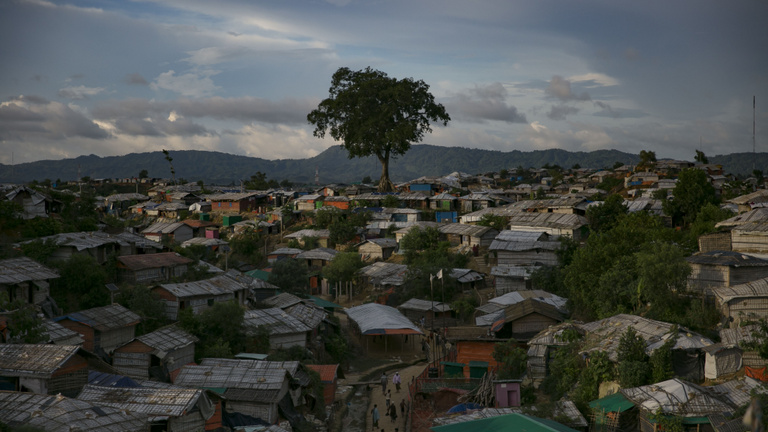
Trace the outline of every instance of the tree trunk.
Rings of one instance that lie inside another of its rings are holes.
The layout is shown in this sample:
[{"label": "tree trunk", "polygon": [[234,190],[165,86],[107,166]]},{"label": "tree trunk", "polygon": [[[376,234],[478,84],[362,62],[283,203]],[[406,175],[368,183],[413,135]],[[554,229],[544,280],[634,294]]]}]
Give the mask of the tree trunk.
[{"label": "tree trunk", "polygon": [[394,186],[389,177],[389,152],[387,151],[384,156],[379,156],[378,158],[382,166],[382,171],[381,176],[378,187],[378,192],[390,192],[395,190]]}]

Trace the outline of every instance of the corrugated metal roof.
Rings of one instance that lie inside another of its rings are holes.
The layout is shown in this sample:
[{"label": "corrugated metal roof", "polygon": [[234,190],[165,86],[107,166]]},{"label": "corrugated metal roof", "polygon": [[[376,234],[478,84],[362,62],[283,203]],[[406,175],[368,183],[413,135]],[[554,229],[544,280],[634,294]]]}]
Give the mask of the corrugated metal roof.
[{"label": "corrugated metal roof", "polygon": [[509,414],[506,414],[485,418],[467,420],[467,422],[446,424],[442,426],[435,426],[430,429],[435,432],[465,432],[471,430],[478,430],[490,432],[497,432],[518,430],[529,432],[577,432],[576,430],[552,420],[538,418],[517,412]]},{"label": "corrugated metal roof", "polygon": [[331,261],[339,253],[337,250],[323,247],[320,247],[307,251],[301,253],[296,256],[297,259],[320,260]]},{"label": "corrugated metal roof", "polygon": [[58,278],[59,276],[57,272],[27,257],[13,258],[0,260],[0,284],[14,285],[22,282],[35,281]]},{"label": "corrugated metal roof", "polygon": [[181,247],[187,247],[197,245],[208,247],[220,246],[230,244],[226,241],[218,238],[195,237],[185,241],[181,245]]},{"label": "corrugated metal roof", "polygon": [[743,205],[752,202],[763,202],[768,201],[768,190],[764,189],[761,189],[754,192],[744,195],[739,196],[731,199],[727,202]]},{"label": "corrugated metal roof", "polygon": [[473,236],[482,236],[489,232],[496,232],[496,230],[490,227],[485,226],[473,225],[458,223],[450,223],[446,224],[439,225],[439,231],[444,234]]},{"label": "corrugated metal roof", "polygon": [[476,271],[469,269],[455,268],[451,270],[449,276],[454,279],[455,279],[460,283],[468,283],[483,280],[484,276],[480,273]]},{"label": "corrugated metal roof", "polygon": [[293,256],[298,255],[298,254],[303,252],[303,250],[302,249],[294,248],[283,247],[275,250],[269,253],[268,255],[286,255]]},{"label": "corrugated metal roof", "polygon": [[92,431],[137,432],[150,430],[147,415],[95,404],[61,396],[52,396],[21,392],[0,391],[0,421],[14,427],[25,425],[43,429],[50,432]]},{"label": "corrugated metal roof", "polygon": [[508,230],[502,230],[495,238],[495,240],[510,242],[528,242],[545,241],[549,239],[549,235],[543,231],[530,231]]},{"label": "corrugated metal roof", "polygon": [[59,324],[49,319],[43,319],[43,324],[45,327],[50,341],[56,344],[73,345],[80,345],[84,342],[82,337],[79,333],[62,326]]},{"label": "corrugated metal roof", "polygon": [[718,332],[721,340],[721,344],[727,347],[739,347],[741,342],[752,342],[757,339],[753,336],[753,332],[759,332],[759,325],[746,325],[748,326],[722,329]]},{"label": "corrugated metal roof", "polygon": [[726,412],[730,412],[736,408],[728,401],[713,393],[710,388],[705,388],[674,377],[674,379],[669,380],[650,385],[618,390],[629,400],[640,408],[651,413],[656,413],[659,409],[666,414],[687,417],[697,417]]},{"label": "corrugated metal roof", "polygon": [[406,317],[395,308],[375,303],[370,303],[345,309],[346,314],[358,325],[363,335],[398,334],[422,334],[421,330],[417,327]]},{"label": "corrugated metal roof", "polygon": [[[631,326],[647,343],[647,351],[651,352],[656,348],[661,346],[671,336],[674,325],[669,323],[653,320],[635,315],[619,314],[609,318],[580,325],[587,334],[588,344],[587,352],[597,350],[606,351],[612,361],[617,361],[617,351],[620,338],[626,331]],[[680,327],[677,340],[672,349],[684,349],[701,348],[711,345],[713,342],[707,338],[684,328]]]},{"label": "corrugated metal roof", "polygon": [[382,248],[393,248],[397,247],[397,242],[395,239],[391,238],[377,238],[373,239],[368,239],[367,242],[372,243]]},{"label": "corrugated metal roof", "polygon": [[383,262],[377,262],[362,268],[357,272],[361,275],[371,279],[371,283],[375,284],[379,284],[382,279],[405,272],[409,269],[406,265]]},{"label": "corrugated metal roof", "polygon": [[304,237],[329,238],[330,236],[330,231],[326,229],[304,229],[296,232],[285,235],[284,238],[295,239],[300,239]]},{"label": "corrugated metal roof", "polygon": [[141,201],[146,201],[150,199],[150,197],[146,195],[137,193],[121,193],[117,194],[113,194],[108,196],[103,199],[107,203],[125,201],[134,201],[132,200]]},{"label": "corrugated metal roof", "polygon": [[536,266],[496,266],[491,268],[490,275],[497,277],[520,278],[529,278],[533,272],[541,268],[542,267]]},{"label": "corrugated metal roof", "polygon": [[[511,407],[509,408],[486,408],[463,415],[455,416],[439,417],[432,420],[437,425],[443,425],[461,423],[479,419],[497,417],[503,415],[514,413],[522,413],[523,407]],[[563,399],[555,403],[553,415],[558,416],[566,416],[570,420],[569,425],[573,427],[587,427],[588,423],[578,410],[574,403],[569,400]],[[537,406],[528,406],[532,411],[535,412]]]},{"label": "corrugated metal roof", "polygon": [[524,290],[520,291],[515,291],[507,293],[489,300],[490,303],[495,303],[504,306],[512,305],[523,301],[527,299],[531,299],[554,306],[563,313],[567,312],[566,306],[568,299],[556,295],[542,290]]},{"label": "corrugated metal roof", "polygon": [[198,338],[173,324],[164,327],[138,337],[136,339],[157,351],[161,351],[165,353],[185,347],[199,341]]},{"label": "corrugated metal roof", "polygon": [[720,303],[727,303],[735,299],[754,298],[763,298],[768,297],[768,278],[764,278],[742,284],[729,287],[723,287],[713,288],[713,292],[718,299]]},{"label": "corrugated metal roof", "polygon": [[711,251],[696,254],[686,258],[688,262],[697,264],[716,265],[735,267],[745,267],[768,266],[768,261],[751,255],[730,251]]},{"label": "corrugated metal roof", "polygon": [[169,267],[182,265],[192,263],[193,260],[182,256],[174,252],[160,252],[162,253],[149,254],[127,255],[117,257],[118,261],[127,268],[134,271],[155,268]]},{"label": "corrugated metal roof", "polygon": [[759,235],[764,235],[764,233],[768,232],[768,221],[763,221],[759,222],[755,221],[756,222],[748,222],[737,226],[733,228],[733,232],[738,232],[744,234],[748,234],[755,233]]},{"label": "corrugated metal roof", "polygon": [[111,305],[94,308],[72,313],[55,318],[54,321],[58,322],[65,319],[68,319],[82,323],[100,331],[105,331],[135,325],[141,321],[141,317],[128,309],[119,304],[113,304]]},{"label": "corrugated metal roof", "polygon": [[516,227],[543,227],[561,229],[576,229],[581,227],[587,225],[587,221],[585,217],[573,214],[547,213],[515,213],[510,216],[509,226],[513,229]]},{"label": "corrugated metal roof", "polygon": [[128,387],[121,388],[86,384],[76,399],[124,410],[146,414],[152,416],[180,417],[193,409],[200,398],[205,398],[203,390],[175,386],[166,388]]},{"label": "corrugated metal roof", "polygon": [[66,246],[73,247],[78,251],[100,247],[109,244],[116,244],[122,246],[129,245],[121,239],[112,236],[106,233],[98,231],[91,232],[63,233],[31,240],[21,243],[24,244],[36,241],[53,241],[59,246]]},{"label": "corrugated metal roof", "polygon": [[207,359],[202,360],[201,365],[185,365],[175,380],[175,384],[188,387],[203,388],[226,388],[225,397],[237,400],[253,400],[248,398],[256,395],[241,395],[233,392],[228,394],[229,390],[253,390],[270,392],[269,396],[277,396],[272,392],[278,392],[287,378],[296,374],[298,370],[299,362],[276,362],[240,359]]},{"label": "corrugated metal roof", "polygon": [[7,376],[30,376],[44,378],[49,378],[52,373],[79,351],[80,347],[72,345],[15,344],[0,344],[0,375]]},{"label": "corrugated metal roof", "polygon": [[308,327],[308,328],[313,329],[317,328],[323,320],[327,317],[327,313],[322,309],[318,307],[308,305],[304,303],[299,303],[284,310]]},{"label": "corrugated metal roof", "polygon": [[450,305],[441,303],[441,302],[412,298],[397,307],[397,309],[405,310],[428,311],[432,311],[439,312],[448,311],[452,310]]},{"label": "corrugated metal roof", "polygon": [[710,387],[711,391],[723,397],[735,407],[740,407],[750,403],[753,390],[756,393],[766,394],[768,390],[762,383],[762,382],[750,377],[744,376]]},{"label": "corrugated metal roof", "polygon": [[263,302],[268,305],[274,307],[282,309],[295,305],[302,302],[302,299],[295,295],[290,293],[283,292],[274,296],[265,299]]},{"label": "corrugated metal roof", "polygon": [[288,334],[308,332],[312,329],[290,314],[278,308],[269,308],[265,309],[251,310],[245,311],[244,318],[244,326],[249,331],[254,331],[257,327],[264,326],[268,327],[270,334]]},{"label": "corrugated metal roof", "polygon": [[227,193],[223,193],[205,196],[207,201],[238,201],[250,198],[262,198],[267,196],[267,194],[260,192],[231,192]]},{"label": "corrugated metal roof", "polygon": [[768,221],[768,208],[756,208],[749,211],[739,214],[716,224],[716,228],[737,226],[749,222],[761,222]]},{"label": "corrugated metal roof", "polygon": [[248,287],[226,275],[217,275],[212,278],[205,280],[173,284],[163,284],[158,285],[175,296],[181,298],[199,296],[216,296],[235,293],[235,292],[247,289]]},{"label": "corrugated metal roof", "polygon": [[160,221],[154,223],[145,229],[141,231],[144,234],[153,234],[157,233],[164,234],[168,234],[172,233],[179,228],[187,225],[181,222],[164,222]]},{"label": "corrugated metal roof", "polygon": [[397,234],[406,234],[413,229],[416,228],[423,230],[429,227],[439,228],[441,224],[436,222],[428,221],[413,221],[415,222],[410,222],[404,227],[394,232]]}]

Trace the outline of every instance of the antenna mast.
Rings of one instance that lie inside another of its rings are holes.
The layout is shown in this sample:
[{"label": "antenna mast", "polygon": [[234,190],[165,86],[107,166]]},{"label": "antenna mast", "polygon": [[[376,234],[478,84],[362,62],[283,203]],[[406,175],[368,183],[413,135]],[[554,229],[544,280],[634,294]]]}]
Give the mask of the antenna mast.
[{"label": "antenna mast", "polygon": [[752,166],[754,172],[755,168],[756,148],[755,139],[755,108],[756,106],[755,97],[753,94],[753,164]]}]

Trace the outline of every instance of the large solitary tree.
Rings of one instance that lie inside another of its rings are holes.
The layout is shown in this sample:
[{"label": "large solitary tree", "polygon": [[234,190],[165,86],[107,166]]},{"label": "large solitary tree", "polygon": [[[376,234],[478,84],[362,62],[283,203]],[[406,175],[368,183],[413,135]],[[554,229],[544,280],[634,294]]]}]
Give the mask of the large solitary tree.
[{"label": "large solitary tree", "polygon": [[392,191],[394,187],[389,177],[389,158],[405,154],[414,142],[420,142],[426,132],[431,132],[431,122],[439,122],[446,126],[450,118],[442,104],[435,103],[434,97],[429,91],[429,86],[423,81],[410,78],[398,79],[389,77],[386,73],[370,68],[354,71],[342,66],[334,73],[329,91],[330,96],[319,104],[307,117],[308,121],[315,126],[314,135],[322,139],[327,132],[335,141],[341,141],[350,158],[357,157],[376,156],[382,165],[382,172],[378,187],[379,192]]}]

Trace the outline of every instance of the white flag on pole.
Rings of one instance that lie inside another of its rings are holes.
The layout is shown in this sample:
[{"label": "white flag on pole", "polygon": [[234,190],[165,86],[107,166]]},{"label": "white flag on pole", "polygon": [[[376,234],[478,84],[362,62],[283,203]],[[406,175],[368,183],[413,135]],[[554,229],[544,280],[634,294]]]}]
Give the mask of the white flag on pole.
[{"label": "white flag on pole", "polygon": [[439,279],[442,279],[443,278],[443,274],[442,270],[443,269],[439,270],[436,277]]}]

